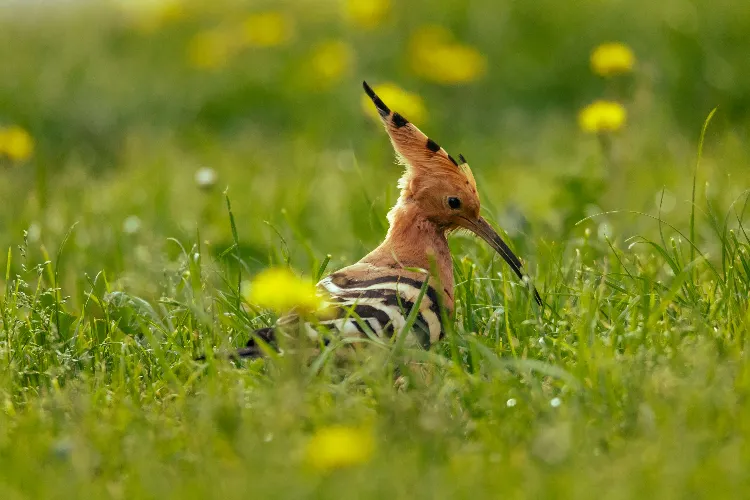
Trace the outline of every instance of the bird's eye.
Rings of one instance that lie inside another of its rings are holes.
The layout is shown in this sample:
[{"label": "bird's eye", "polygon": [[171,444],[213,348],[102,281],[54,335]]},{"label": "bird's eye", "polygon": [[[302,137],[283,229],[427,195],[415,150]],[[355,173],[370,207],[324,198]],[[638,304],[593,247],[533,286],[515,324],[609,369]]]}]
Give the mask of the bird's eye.
[{"label": "bird's eye", "polygon": [[448,204],[450,208],[455,210],[460,208],[461,204],[461,202],[459,198],[455,197],[449,197],[448,200]]}]

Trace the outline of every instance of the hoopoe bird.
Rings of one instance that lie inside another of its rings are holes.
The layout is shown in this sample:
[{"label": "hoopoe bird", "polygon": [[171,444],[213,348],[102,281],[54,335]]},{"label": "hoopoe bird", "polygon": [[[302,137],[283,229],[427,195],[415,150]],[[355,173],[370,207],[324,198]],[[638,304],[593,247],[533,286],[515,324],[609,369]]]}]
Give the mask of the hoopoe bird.
[{"label": "hoopoe bird", "polygon": [[[336,311],[336,317],[305,325],[310,336],[315,337],[321,329],[334,335],[391,337],[405,327],[412,308],[418,305],[418,312],[412,326],[413,342],[427,349],[444,335],[443,318],[451,316],[454,306],[454,277],[447,235],[457,229],[466,229],[483,239],[501,256],[524,283],[529,282],[520,260],[487,221],[480,214],[480,202],[474,175],[462,154],[457,161],[433,140],[429,138],[403,116],[386,105],[367,83],[363,82],[364,90],[374,104],[394,148],[405,170],[399,181],[400,195],[395,205],[388,213],[389,229],[383,242],[357,263],[334,272],[316,285]],[[293,315],[280,318],[276,328],[257,329],[245,348],[240,349],[237,354],[242,357],[254,357],[262,354],[257,338],[273,346],[277,329],[300,321]],[[543,302],[535,288],[531,287],[536,302],[542,307]],[[441,306],[448,314],[441,314]]]}]

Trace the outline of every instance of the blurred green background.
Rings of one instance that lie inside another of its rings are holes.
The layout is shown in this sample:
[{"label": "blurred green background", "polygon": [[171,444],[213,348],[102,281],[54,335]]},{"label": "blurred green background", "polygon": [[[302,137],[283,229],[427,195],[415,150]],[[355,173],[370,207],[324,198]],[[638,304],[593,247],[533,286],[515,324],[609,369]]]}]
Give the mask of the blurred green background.
[{"label": "blurred green background", "polygon": [[[384,236],[386,211],[397,195],[395,183],[400,173],[382,129],[363,112],[361,81],[394,84],[417,100],[418,117],[408,117],[453,154],[464,153],[475,171],[486,213],[510,234],[520,252],[534,263],[539,244],[579,234],[585,229],[625,236],[655,230],[654,222],[631,216],[608,216],[574,226],[584,216],[618,208],[655,213],[661,201],[664,214],[677,218],[687,213],[700,129],[711,108],[719,108],[709,133],[698,189],[725,208],[746,185],[750,63],[750,9],[736,1],[604,1],[588,2],[460,0],[397,2],[385,0],[276,2],[123,0],[119,2],[14,2],[0,7],[0,124],[21,126],[33,139],[33,154],[25,161],[3,161],[0,171],[0,249],[18,243],[24,229],[53,252],[72,225],[70,269],[106,270],[113,276],[160,274],[171,252],[167,237],[206,242],[216,256],[232,244],[222,191],[227,188],[237,218],[243,256],[257,268],[266,265],[283,239],[295,267],[307,269],[329,252],[335,266],[356,260]],[[627,109],[627,124],[606,139],[610,147],[578,128],[576,116],[582,107],[599,98],[618,99]],[[598,44],[615,41],[631,46],[637,60],[631,73],[604,79],[591,71],[589,58]],[[216,182],[203,190],[196,183],[196,172],[205,167]],[[151,281],[136,280],[136,286],[157,292]],[[423,53],[439,58],[424,66]]]},{"label": "blurred green background", "polygon": [[[740,221],[746,219],[750,109],[750,9],[743,1],[626,1],[362,0],[262,2],[178,0],[0,1],[0,348],[0,498],[111,498],[388,497],[638,498],[737,498],[749,491],[750,377],[747,349],[750,240]],[[252,329],[271,324],[275,316],[243,302],[238,289],[260,269],[287,262],[308,279],[331,254],[328,271],[359,260],[383,238],[401,170],[362,90],[362,79],[451,154],[467,156],[477,180],[485,217],[504,230],[548,304],[542,311],[487,246],[462,233],[452,237],[457,302],[447,337],[429,352],[374,351],[343,369],[324,354],[308,365],[291,356],[254,361],[240,370],[210,354],[242,345]],[[329,447],[362,451],[340,470],[316,470],[314,445],[338,423],[350,428]],[[620,74],[603,76],[591,54],[615,41]],[[698,168],[699,137],[711,110],[717,109],[707,129]],[[409,376],[394,384],[394,365]]]}]

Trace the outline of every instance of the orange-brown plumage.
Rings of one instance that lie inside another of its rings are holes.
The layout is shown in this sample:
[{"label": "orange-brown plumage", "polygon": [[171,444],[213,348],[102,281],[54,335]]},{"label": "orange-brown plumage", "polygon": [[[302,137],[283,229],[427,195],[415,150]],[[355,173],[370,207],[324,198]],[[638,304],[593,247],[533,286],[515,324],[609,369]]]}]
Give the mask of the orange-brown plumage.
[{"label": "orange-brown plumage", "polygon": [[360,261],[380,268],[384,267],[393,269],[416,268],[430,270],[433,264],[436,268],[439,285],[443,292],[444,307],[453,310],[453,279],[452,262],[445,231],[429,220],[416,204],[409,202],[402,203],[400,199],[398,204],[390,212],[390,228],[384,241]]}]

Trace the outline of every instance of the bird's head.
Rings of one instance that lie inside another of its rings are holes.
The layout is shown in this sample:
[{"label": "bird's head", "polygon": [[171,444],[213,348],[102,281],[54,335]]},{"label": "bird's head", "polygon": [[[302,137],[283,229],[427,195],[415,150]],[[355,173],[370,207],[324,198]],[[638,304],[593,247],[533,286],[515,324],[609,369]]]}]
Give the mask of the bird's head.
[{"label": "bird's head", "polygon": [[[521,262],[493,228],[480,214],[480,202],[474,177],[466,160],[461,154],[458,161],[395,110],[391,110],[375,93],[367,83],[363,82],[364,90],[374,103],[395,150],[406,170],[399,182],[401,193],[397,206],[389,215],[391,225],[400,212],[397,208],[409,205],[422,217],[446,232],[462,228],[470,231],[484,240],[502,257],[520,278],[525,278]],[[539,294],[534,290],[536,302],[542,304]]]}]

